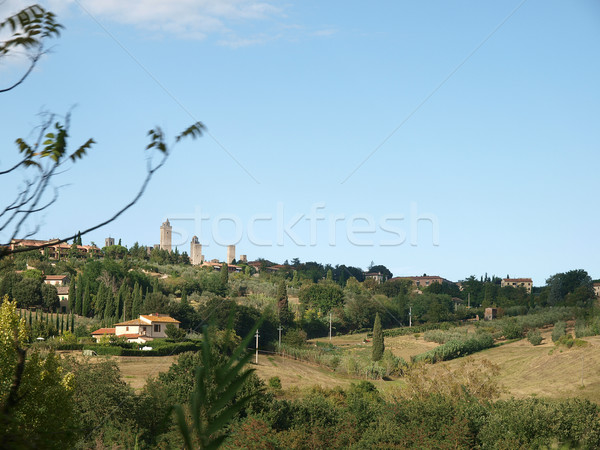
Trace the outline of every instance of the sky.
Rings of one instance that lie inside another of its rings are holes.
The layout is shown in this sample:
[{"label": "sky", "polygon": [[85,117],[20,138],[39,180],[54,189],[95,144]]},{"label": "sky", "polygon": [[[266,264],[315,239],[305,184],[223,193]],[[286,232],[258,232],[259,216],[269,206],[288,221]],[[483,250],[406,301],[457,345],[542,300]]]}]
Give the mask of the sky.
[{"label": "sky", "polygon": [[[41,1],[65,28],[24,84],[1,95],[0,169],[18,160],[15,138],[33,141],[41,110],[71,116],[70,140],[73,150],[92,136],[97,143],[84,159],[66,168],[54,181],[60,200],[26,223],[39,239],[62,237],[101,222],[132,200],[146,177],[148,130],[159,125],[171,144],[177,134],[199,120],[207,127],[203,137],[175,144],[165,165],[156,173],[141,200],[114,222],[82,239],[102,246],[109,235],[125,244],[158,244],[160,223],[169,218],[178,250],[188,252],[191,236],[198,235],[206,259],[225,259],[227,244],[236,244],[236,253],[281,263],[287,259],[368,267],[370,263],[386,265],[396,276],[437,275],[455,281],[474,275],[529,277],[539,286],[552,274],[580,268],[600,279],[599,210],[594,199],[600,189],[600,3],[596,1],[386,1],[366,3],[349,1],[151,0],[115,1]],[[0,88],[18,79],[27,66],[24,57],[0,57]],[[12,200],[28,173],[0,177],[3,207]],[[28,5],[19,0],[0,1],[1,19]]]}]

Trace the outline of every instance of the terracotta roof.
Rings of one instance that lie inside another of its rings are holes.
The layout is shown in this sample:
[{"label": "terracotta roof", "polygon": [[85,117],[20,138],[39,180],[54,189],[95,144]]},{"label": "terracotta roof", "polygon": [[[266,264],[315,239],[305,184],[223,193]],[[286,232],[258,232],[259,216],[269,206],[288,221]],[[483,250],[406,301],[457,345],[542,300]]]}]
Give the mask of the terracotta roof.
[{"label": "terracotta roof", "polygon": [[530,278],[506,278],[501,281],[508,282],[532,282],[532,279]]},{"label": "terracotta roof", "polygon": [[150,314],[152,315],[141,315],[140,317],[150,321],[150,322],[167,323],[181,323],[181,322],[169,316],[165,315],[154,315]]},{"label": "terracotta roof", "polygon": [[136,339],[140,337],[140,335],[138,334],[119,334],[121,335],[117,335],[117,337],[120,337],[128,339]]},{"label": "terracotta roof", "polygon": [[115,328],[101,328],[91,333],[93,335],[114,335],[115,333]]},{"label": "terracotta roof", "polygon": [[401,279],[410,280],[432,280],[434,279],[439,280],[443,280],[445,279],[439,276],[401,276],[399,277],[395,277],[389,280],[390,281],[403,280]]},{"label": "terracotta roof", "polygon": [[118,323],[114,325],[116,326],[120,326],[139,325],[147,325],[147,323],[138,318],[139,319],[135,319],[124,322]]},{"label": "terracotta roof", "polygon": [[48,275],[44,278],[47,280],[60,280],[64,279],[68,277],[68,275]]}]

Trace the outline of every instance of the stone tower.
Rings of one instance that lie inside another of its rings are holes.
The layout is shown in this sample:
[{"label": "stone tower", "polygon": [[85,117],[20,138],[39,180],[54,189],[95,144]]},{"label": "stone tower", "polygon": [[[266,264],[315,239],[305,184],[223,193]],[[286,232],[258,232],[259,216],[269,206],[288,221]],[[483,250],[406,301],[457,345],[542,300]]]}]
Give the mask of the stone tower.
[{"label": "stone tower", "polygon": [[192,265],[201,265],[204,261],[204,257],[202,254],[202,246],[199,242],[197,236],[193,236],[190,246],[190,259]]},{"label": "stone tower", "polygon": [[105,246],[107,247],[114,246],[115,244],[115,239],[111,237],[107,237],[105,240]]},{"label": "stone tower", "polygon": [[227,257],[226,262],[227,264],[231,264],[235,259],[235,245],[229,245],[227,248]]},{"label": "stone tower", "polygon": [[166,250],[171,253],[172,243],[172,228],[168,219],[160,227],[160,250]]}]

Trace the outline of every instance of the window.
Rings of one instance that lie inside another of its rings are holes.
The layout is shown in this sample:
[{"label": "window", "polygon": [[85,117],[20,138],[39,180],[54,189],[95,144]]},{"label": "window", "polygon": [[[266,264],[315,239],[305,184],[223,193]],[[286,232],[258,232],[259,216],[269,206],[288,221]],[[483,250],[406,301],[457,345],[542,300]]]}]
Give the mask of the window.
[{"label": "window", "polygon": [[154,332],[159,332],[161,331],[160,327],[162,327],[158,324],[155,324],[154,327]]},{"label": "window", "polygon": [[127,331],[129,331],[129,327],[127,325],[126,330]]}]

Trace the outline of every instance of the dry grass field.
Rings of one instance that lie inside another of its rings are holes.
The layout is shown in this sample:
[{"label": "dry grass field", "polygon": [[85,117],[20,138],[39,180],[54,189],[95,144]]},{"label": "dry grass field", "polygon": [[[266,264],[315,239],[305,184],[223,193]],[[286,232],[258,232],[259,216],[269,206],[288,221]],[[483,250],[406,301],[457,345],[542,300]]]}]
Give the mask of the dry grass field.
[{"label": "dry grass field", "polygon": [[[544,342],[535,348],[525,339],[480,352],[469,357],[476,359],[488,359],[500,367],[498,381],[504,388],[503,398],[536,396],[553,398],[576,397],[586,398],[596,402],[600,401],[600,336],[583,338],[589,344],[581,348],[557,347],[551,342],[551,329],[543,332]],[[258,376],[266,382],[273,376],[279,377],[284,389],[299,393],[316,385],[325,388],[350,386],[356,379],[313,364],[276,356],[271,356],[260,354],[258,365],[252,364]],[[114,359],[119,366],[124,380],[137,390],[141,389],[149,378],[169,369],[170,365],[177,361],[177,356],[159,357],[131,357],[101,356],[91,360]],[[409,362],[410,357],[433,348],[436,344],[411,335],[385,339],[386,347]],[[334,337],[332,343],[353,353],[368,349],[372,343],[363,343],[366,333]],[[402,386],[402,379],[390,381],[375,381],[376,386],[386,393]],[[439,363],[451,369],[459,366],[461,359]],[[324,342],[329,342],[328,338],[318,340]]]}]

